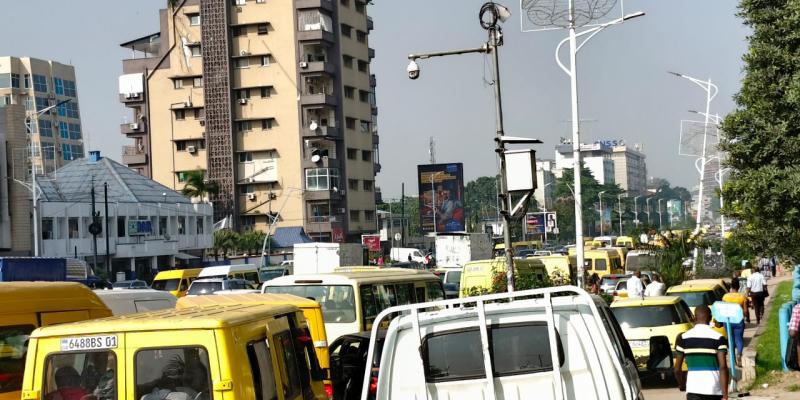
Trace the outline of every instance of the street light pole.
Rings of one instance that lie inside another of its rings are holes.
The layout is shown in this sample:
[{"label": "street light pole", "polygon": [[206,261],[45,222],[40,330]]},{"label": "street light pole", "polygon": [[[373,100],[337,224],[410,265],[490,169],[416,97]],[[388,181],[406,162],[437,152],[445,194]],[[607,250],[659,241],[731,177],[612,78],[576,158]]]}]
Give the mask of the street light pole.
[{"label": "street light pole", "polygon": [[619,235],[622,236],[623,234],[623,216],[622,218],[623,213],[621,199],[623,197],[622,194],[618,194],[619,214]]},{"label": "street light pole", "polygon": [[604,236],[604,230],[603,225],[604,219],[602,203],[602,195],[607,192],[605,191],[600,191],[598,194],[599,200],[599,204],[600,224],[600,236]]},{"label": "street light pole", "polygon": [[635,196],[634,199],[634,204],[635,214],[634,223],[638,229],[639,223],[638,204],[638,198],[642,197],[641,195],[639,196]]},{"label": "street light pole", "polygon": [[646,210],[648,222],[648,225],[652,224],[651,223],[651,208],[649,204],[649,203],[652,198],[653,197],[647,197],[646,200],[646,206],[647,210]]},{"label": "street light pole", "polygon": [[663,199],[658,199],[658,204],[659,224],[659,231],[661,231],[663,230],[662,211],[662,206],[661,206]]}]

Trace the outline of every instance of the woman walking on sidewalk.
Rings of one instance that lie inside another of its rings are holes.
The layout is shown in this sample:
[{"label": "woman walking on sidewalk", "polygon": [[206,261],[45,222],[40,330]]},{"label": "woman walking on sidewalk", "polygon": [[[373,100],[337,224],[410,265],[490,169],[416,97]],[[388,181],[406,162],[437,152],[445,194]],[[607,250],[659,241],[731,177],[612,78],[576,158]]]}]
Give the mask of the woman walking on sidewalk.
[{"label": "woman walking on sidewalk", "polygon": [[[737,367],[742,367],[741,359],[744,343],[744,334],[745,324],[743,320],[737,324],[731,324],[731,332],[732,330]],[[741,306],[744,314],[748,314],[747,303],[747,297],[740,293],[739,294],[740,285],[739,280],[738,279],[731,281],[731,287],[729,293],[725,294],[722,299],[723,302],[735,303]]]}]

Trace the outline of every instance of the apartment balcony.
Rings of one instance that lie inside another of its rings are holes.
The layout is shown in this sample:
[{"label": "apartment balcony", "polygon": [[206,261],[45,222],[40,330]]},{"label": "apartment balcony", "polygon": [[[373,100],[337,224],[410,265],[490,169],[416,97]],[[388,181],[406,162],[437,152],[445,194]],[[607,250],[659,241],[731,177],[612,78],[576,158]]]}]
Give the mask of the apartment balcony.
[{"label": "apartment balcony", "polygon": [[301,105],[306,106],[313,106],[315,105],[319,106],[324,105],[333,107],[338,106],[338,100],[335,95],[323,93],[319,93],[317,94],[302,94],[300,99]]},{"label": "apartment balcony", "polygon": [[141,149],[137,146],[123,146],[122,151],[122,160],[123,164],[130,166],[147,164],[147,155],[143,149]]},{"label": "apartment balcony", "polygon": [[304,30],[298,31],[297,35],[298,41],[302,42],[309,41],[321,41],[326,42],[330,44],[336,43],[336,39],[334,34],[325,30],[321,29],[317,29],[315,30]]},{"label": "apartment balcony", "polygon": [[378,107],[376,106],[372,106],[371,109],[371,115],[373,116],[377,116],[378,114]]},{"label": "apartment balcony", "polygon": [[371,88],[375,88],[377,85],[376,78],[375,74],[371,74],[370,77],[370,86]]},{"label": "apartment balcony", "polygon": [[121,103],[126,104],[137,104],[145,102],[145,98],[144,93],[127,93],[125,94],[119,94],[119,99]]},{"label": "apartment balcony", "polygon": [[368,16],[367,19],[367,29],[368,31],[372,31],[374,28],[374,22],[372,18]]},{"label": "apartment balcony", "polygon": [[302,168],[342,168],[342,160],[326,156],[321,157],[320,162],[314,162],[308,157],[303,159]]},{"label": "apartment balcony", "polygon": [[304,227],[306,232],[312,232],[316,233],[321,232],[332,232],[332,226],[335,222],[336,217],[332,216],[312,216],[307,219]]},{"label": "apartment balcony", "polygon": [[372,137],[372,141],[373,145],[378,145],[380,143],[379,140],[379,135],[375,134],[373,134]]},{"label": "apartment balcony", "polygon": [[302,133],[304,138],[315,137],[322,137],[334,139],[340,139],[342,136],[342,132],[338,127],[330,126],[318,126],[316,130],[311,130],[309,126],[305,126]]},{"label": "apartment balcony", "polygon": [[138,122],[130,123],[124,123],[120,125],[120,130],[122,134],[130,136],[142,135],[147,133],[147,125],[143,120]]},{"label": "apartment balcony", "polygon": [[381,164],[376,162],[375,164],[374,162],[374,172],[375,174],[380,173],[382,168]]},{"label": "apartment balcony", "polygon": [[375,50],[372,48],[368,48],[368,55],[369,59],[374,59],[375,57]]},{"label": "apartment balcony", "polygon": [[322,9],[332,13],[335,11],[334,4],[332,0],[295,0],[295,6],[298,10],[303,9]]},{"label": "apartment balcony", "polygon": [[336,66],[332,63],[324,61],[315,61],[313,62],[301,62],[299,71],[301,75],[302,74],[315,73],[315,74],[324,73],[330,75],[335,75],[336,71]]},{"label": "apartment balcony", "polygon": [[344,190],[340,190],[336,191],[332,190],[306,190],[304,193],[305,199],[308,201],[333,200],[341,200],[343,195],[345,192]]}]

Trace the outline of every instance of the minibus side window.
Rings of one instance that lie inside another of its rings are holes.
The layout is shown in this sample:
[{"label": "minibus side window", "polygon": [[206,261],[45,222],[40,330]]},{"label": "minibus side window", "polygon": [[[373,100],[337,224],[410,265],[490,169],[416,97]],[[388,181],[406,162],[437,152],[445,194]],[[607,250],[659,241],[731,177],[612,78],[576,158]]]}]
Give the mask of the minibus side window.
[{"label": "minibus side window", "polygon": [[426,287],[417,287],[415,288],[416,294],[416,303],[421,303],[426,302],[426,295],[425,297],[426,291]]},{"label": "minibus side window", "polygon": [[22,385],[23,375],[24,373],[28,339],[30,334],[35,328],[33,325],[22,325],[18,326],[7,326],[0,328],[0,350],[0,374],[6,376],[4,380],[0,381],[0,393],[4,393],[21,390]]},{"label": "minibus side window", "polygon": [[180,282],[179,291],[183,292],[188,290],[188,286],[187,281],[186,279],[182,279]]},{"label": "minibus side window", "polygon": [[61,353],[49,355],[45,361],[45,375],[43,379],[43,389],[44,399],[80,399],[86,396],[100,400],[112,400],[117,398],[116,390],[117,380],[117,362],[115,353],[110,351],[79,352]]},{"label": "minibus side window", "polygon": [[397,305],[405,305],[414,303],[414,285],[410,283],[403,283],[401,284],[396,284]]},{"label": "minibus side window", "polygon": [[197,346],[168,348],[152,348],[135,352],[135,385],[136,399],[147,400],[161,399],[174,392],[191,399],[204,400],[210,399],[212,394],[208,354],[207,349]]},{"label": "minibus side window", "polygon": [[595,270],[600,271],[606,271],[607,269],[606,260],[604,259],[599,259],[595,260]]},{"label": "minibus side window", "polygon": [[364,330],[367,330],[377,315],[378,311],[378,307],[376,306],[375,297],[373,291],[373,287],[370,285],[362,285],[359,289],[361,299],[361,303],[364,325],[365,323]]},{"label": "minibus side window", "polygon": [[247,352],[252,372],[253,378],[254,389],[256,400],[277,400],[278,396],[274,373],[273,362],[266,342],[266,338],[247,344]]},{"label": "minibus side window", "polygon": [[428,301],[433,301],[444,300],[444,293],[441,282],[437,280],[438,281],[432,282],[427,282],[427,293]]},{"label": "minibus side window", "polygon": [[289,399],[297,397],[301,392],[301,386],[299,376],[299,372],[298,361],[294,349],[290,333],[285,331],[275,335],[276,351],[277,356],[281,358],[286,371],[282,371],[284,398]]}]

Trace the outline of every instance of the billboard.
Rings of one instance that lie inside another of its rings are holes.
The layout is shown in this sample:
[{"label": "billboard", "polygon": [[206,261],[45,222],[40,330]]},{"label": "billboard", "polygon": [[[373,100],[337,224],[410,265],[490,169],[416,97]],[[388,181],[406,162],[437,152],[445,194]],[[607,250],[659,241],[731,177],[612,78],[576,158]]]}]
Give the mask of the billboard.
[{"label": "billboard", "polygon": [[464,186],[463,175],[463,164],[459,163],[441,164],[418,165],[418,182],[420,224],[422,232],[465,232]]},{"label": "billboard", "polygon": [[683,216],[683,202],[680,200],[668,200],[667,203],[667,212],[671,220],[680,220]]},{"label": "billboard", "polygon": [[553,234],[557,228],[557,218],[555,212],[543,212],[539,213],[530,213],[526,214],[525,222],[524,226],[525,234]]},{"label": "billboard", "polygon": [[362,235],[362,245],[370,251],[372,252],[376,252],[381,250],[381,238],[379,234],[371,235]]}]

